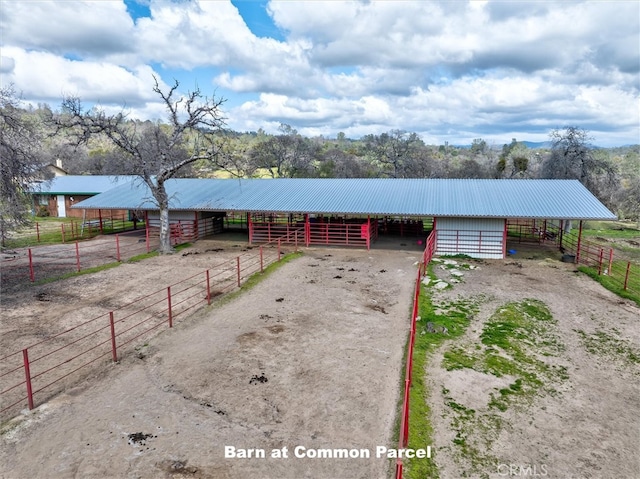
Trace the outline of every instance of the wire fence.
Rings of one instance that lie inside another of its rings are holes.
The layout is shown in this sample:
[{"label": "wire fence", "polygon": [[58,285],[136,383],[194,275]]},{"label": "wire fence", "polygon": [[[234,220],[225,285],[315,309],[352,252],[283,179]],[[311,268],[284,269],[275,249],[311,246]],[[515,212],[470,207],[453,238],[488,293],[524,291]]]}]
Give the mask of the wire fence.
[{"label": "wire fence", "polygon": [[[208,269],[167,286],[141,296],[128,303],[96,316],[13,352],[3,352],[0,358],[0,418],[10,416],[26,406],[31,409],[55,395],[110,361],[116,362],[135,349],[136,345],[165,328],[172,328],[177,321],[184,320],[188,314],[205,305],[210,305],[214,298],[238,288],[252,275],[263,271],[270,264],[280,261],[283,255],[282,244],[288,242],[291,238],[282,237],[228,260],[212,266]],[[65,318],[56,318],[56,323],[64,324]]]}]

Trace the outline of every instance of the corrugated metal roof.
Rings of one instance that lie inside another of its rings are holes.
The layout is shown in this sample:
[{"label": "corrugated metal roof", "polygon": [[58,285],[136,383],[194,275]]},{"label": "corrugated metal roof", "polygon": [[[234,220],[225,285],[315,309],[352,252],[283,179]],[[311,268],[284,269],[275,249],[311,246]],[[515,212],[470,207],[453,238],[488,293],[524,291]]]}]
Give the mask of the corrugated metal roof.
[{"label": "corrugated metal roof", "polygon": [[[166,182],[171,210],[273,212],[366,215],[508,218],[583,219],[613,220],[617,218],[577,180],[524,180],[434,179],[173,179]],[[73,208],[102,209],[143,209],[158,210],[147,187],[136,181],[112,189],[77,204]]]},{"label": "corrugated metal roof", "polygon": [[31,190],[32,194],[67,194],[86,195],[102,193],[122,184],[129,183],[139,177],[128,175],[117,176],[97,175],[68,175],[64,176],[57,176],[50,180],[41,182],[33,186]]}]

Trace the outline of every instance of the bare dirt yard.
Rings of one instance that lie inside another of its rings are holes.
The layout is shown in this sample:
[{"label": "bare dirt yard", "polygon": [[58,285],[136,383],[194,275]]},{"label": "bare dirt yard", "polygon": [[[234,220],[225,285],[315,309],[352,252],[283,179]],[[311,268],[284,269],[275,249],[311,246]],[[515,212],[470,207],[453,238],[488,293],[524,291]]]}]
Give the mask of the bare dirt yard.
[{"label": "bare dirt yard", "polygon": [[[3,424],[0,440],[0,479],[51,478],[387,478],[393,475],[394,461],[374,458],[376,445],[396,446],[395,428],[414,281],[420,253],[416,245],[395,242],[393,249],[377,248],[371,251],[311,248],[233,300],[202,310],[141,344],[115,364],[104,363],[31,412]],[[458,309],[472,311],[464,335],[446,341],[430,356],[425,372],[434,433],[432,445],[440,479],[542,477],[565,479],[640,478],[640,307],[614,295],[552,254],[529,253],[519,246],[515,257],[492,261],[457,260],[459,265],[435,264],[436,275],[454,286],[442,291],[430,286],[434,308],[442,314]],[[59,327],[55,319],[91,315],[149,289],[156,289],[194,271],[206,268],[217,258],[235,254],[238,246],[198,242],[183,254],[158,258],[14,292],[2,299],[2,346],[22,344]],[[293,455],[297,445],[299,454],[338,448],[371,450],[372,458],[312,459]],[[519,311],[534,324],[526,335],[508,328],[511,311]],[[225,447],[265,450],[266,458],[225,458]],[[288,458],[270,458],[271,451],[288,447]],[[486,337],[502,346],[488,346]]]},{"label": "bare dirt yard", "polygon": [[[0,476],[4,479],[41,478],[178,478],[291,478],[306,477],[359,478],[386,477],[394,464],[385,458],[321,459],[294,456],[296,445],[300,456],[321,449],[347,448],[375,450],[377,445],[393,446],[396,442],[394,430],[404,347],[406,342],[416,267],[421,251],[405,244],[394,250],[307,249],[302,256],[284,265],[252,289],[221,305],[206,308],[142,344],[115,364],[105,363],[34,410],[4,425],[0,453]],[[148,289],[153,290],[207,266],[224,254],[235,254],[234,244],[199,243],[171,257],[157,257],[93,274],[28,288],[3,299],[3,346],[26,343],[52,329],[66,328],[80,317],[96,314]],[[225,458],[225,446],[266,451],[266,458]],[[287,447],[289,458],[270,458],[271,450]]]},{"label": "bare dirt yard", "polygon": [[462,337],[445,342],[429,360],[426,372],[434,432],[436,459],[441,479],[520,477],[544,477],[564,479],[640,478],[640,309],[635,303],[620,298],[576,271],[575,265],[558,262],[557,252],[549,257],[519,252],[515,257],[502,261],[457,260],[457,265],[435,264],[436,275],[447,282],[461,278],[461,282],[441,291],[431,288],[434,308],[443,312],[466,307],[472,311],[470,323]]}]

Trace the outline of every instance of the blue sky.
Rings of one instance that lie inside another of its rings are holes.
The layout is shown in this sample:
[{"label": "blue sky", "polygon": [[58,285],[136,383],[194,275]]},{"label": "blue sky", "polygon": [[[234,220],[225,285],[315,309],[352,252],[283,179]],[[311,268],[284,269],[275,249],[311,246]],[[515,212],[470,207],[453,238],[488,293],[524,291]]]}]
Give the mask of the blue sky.
[{"label": "blue sky", "polygon": [[228,126],[235,130],[277,132],[280,123],[287,123],[304,135],[334,137],[341,131],[351,138],[398,129],[417,133],[429,144],[467,144],[478,137],[498,146],[516,139],[545,142],[551,130],[571,125],[588,129],[598,145],[609,146],[640,143],[640,2],[633,0],[599,2],[561,1],[382,1],[114,0],[88,1],[0,0],[0,85],[14,84],[26,103],[47,103],[57,109],[64,94],[78,95],[88,105],[98,104],[108,112],[126,110],[131,117],[162,120],[166,113],[152,90],[154,74],[166,89],[177,79],[183,94],[197,86],[205,94],[225,98],[224,111]]}]

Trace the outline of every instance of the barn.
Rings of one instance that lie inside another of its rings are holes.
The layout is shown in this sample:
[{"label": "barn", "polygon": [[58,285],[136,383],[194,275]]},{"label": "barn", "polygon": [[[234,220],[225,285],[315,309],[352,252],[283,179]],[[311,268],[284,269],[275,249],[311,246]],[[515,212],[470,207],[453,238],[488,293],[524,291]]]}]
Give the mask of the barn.
[{"label": "barn", "polygon": [[[507,238],[509,234],[524,234],[543,237],[553,231],[563,231],[572,221],[595,220],[616,220],[615,216],[577,180],[536,180],[434,179],[172,179],[165,184],[170,198],[170,221],[174,237],[187,241],[218,233],[227,228],[239,227],[245,229],[251,244],[280,238],[310,245],[333,245],[371,248],[379,235],[397,235],[422,239],[432,230],[436,230],[436,254],[464,254],[477,258],[504,258],[507,252]],[[159,226],[159,213],[146,186],[136,182],[129,182],[78,203],[73,208],[100,210],[124,209],[145,211],[148,229],[157,230]]]}]

